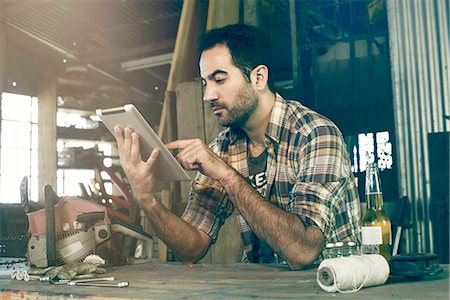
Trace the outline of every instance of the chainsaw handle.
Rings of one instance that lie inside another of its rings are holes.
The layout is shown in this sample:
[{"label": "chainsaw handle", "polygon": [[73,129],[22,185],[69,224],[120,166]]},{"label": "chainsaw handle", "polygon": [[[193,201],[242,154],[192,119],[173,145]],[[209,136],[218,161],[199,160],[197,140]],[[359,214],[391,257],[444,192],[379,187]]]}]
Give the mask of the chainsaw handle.
[{"label": "chainsaw handle", "polygon": [[81,214],[77,216],[76,221],[86,223],[88,223],[99,220],[103,220],[105,217],[105,212],[103,211],[99,211],[101,212],[90,212]]},{"label": "chainsaw handle", "polygon": [[99,211],[101,212],[89,212],[78,215],[76,219],[77,222],[85,223],[85,231],[87,231],[96,221],[105,219],[105,212],[103,211]]},{"label": "chainsaw handle", "polygon": [[145,247],[147,251],[147,256],[143,259],[148,262],[151,261],[153,250],[153,240],[151,235],[145,232],[138,232],[134,230],[130,227],[124,224],[112,224],[111,226],[113,233],[120,233],[126,236],[134,238],[143,242]]}]

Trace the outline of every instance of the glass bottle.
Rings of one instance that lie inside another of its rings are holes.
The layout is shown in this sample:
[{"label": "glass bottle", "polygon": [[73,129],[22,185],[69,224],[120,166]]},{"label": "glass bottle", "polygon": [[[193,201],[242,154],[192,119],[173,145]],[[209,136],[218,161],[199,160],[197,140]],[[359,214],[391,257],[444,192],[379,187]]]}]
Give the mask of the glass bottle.
[{"label": "glass bottle", "polygon": [[383,198],[379,173],[376,163],[371,163],[367,165],[366,172],[365,193],[365,197],[367,205],[367,210],[362,219],[362,241],[361,250],[363,254],[381,254],[389,262],[391,258],[391,246],[392,242],[391,229],[391,223],[389,218],[383,208]]}]

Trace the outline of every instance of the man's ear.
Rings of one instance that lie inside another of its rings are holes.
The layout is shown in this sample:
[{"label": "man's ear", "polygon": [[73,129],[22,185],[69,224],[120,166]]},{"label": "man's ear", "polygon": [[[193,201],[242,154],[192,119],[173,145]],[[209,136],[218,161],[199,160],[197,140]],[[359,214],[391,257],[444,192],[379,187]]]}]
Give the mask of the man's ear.
[{"label": "man's ear", "polygon": [[268,85],[268,81],[269,71],[266,65],[259,65],[253,69],[251,73],[251,80],[255,88],[255,89],[260,90],[264,89]]}]

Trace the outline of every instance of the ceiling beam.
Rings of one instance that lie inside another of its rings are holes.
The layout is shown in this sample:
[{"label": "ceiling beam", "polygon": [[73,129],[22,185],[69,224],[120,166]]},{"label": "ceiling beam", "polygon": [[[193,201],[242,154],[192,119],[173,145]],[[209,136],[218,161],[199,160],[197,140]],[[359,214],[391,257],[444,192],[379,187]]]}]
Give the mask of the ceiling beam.
[{"label": "ceiling beam", "polygon": [[172,50],[175,44],[175,39],[171,39],[157,43],[154,43],[137,47],[119,50],[120,51],[110,51],[107,53],[98,56],[98,51],[90,54],[86,53],[80,56],[80,62],[93,63],[91,64],[99,63],[103,63],[117,60],[121,60],[132,56],[136,56],[152,52],[167,50]]},{"label": "ceiling beam", "polygon": [[[36,49],[43,49],[41,48],[52,50],[50,51],[44,51],[46,52],[53,53],[53,57],[55,52],[61,55],[59,59],[62,57],[68,58],[75,62],[80,62],[78,58],[74,55],[66,50],[59,47],[29,32],[14,25],[7,23],[8,27],[7,29],[12,31],[7,33],[7,39],[19,41],[18,42],[19,45],[24,46],[25,49],[29,49],[40,56],[43,54],[39,52],[35,52]],[[135,87],[128,84],[117,74],[113,74],[87,62],[86,67],[91,70],[122,85],[127,86],[132,90],[140,96],[136,99],[149,99],[149,94]]]},{"label": "ceiling beam", "polygon": [[38,45],[38,49],[46,48],[50,50],[54,54],[55,52],[63,57],[74,60],[78,60],[75,56],[67,50],[55,45],[48,41],[13,24],[7,22],[7,39],[12,41],[16,41],[20,45],[29,45],[24,49],[31,49],[32,52],[36,52],[36,48],[28,46],[34,45]]},{"label": "ceiling beam", "polygon": [[17,1],[10,5],[6,6],[4,4],[3,11],[4,9],[3,15],[4,19],[12,15],[19,13],[23,11],[28,11],[33,8],[37,6],[41,6],[46,4],[50,2],[55,2],[55,0],[25,0],[21,1]]},{"label": "ceiling beam", "polygon": [[173,53],[168,53],[139,59],[121,63],[121,64],[122,71],[129,72],[127,71],[132,71],[149,68],[163,65],[170,64],[172,61],[173,57]]},{"label": "ceiling beam", "polygon": [[167,84],[167,80],[168,81],[166,77],[164,77],[157,73],[149,69],[145,69],[144,71],[149,74],[151,75],[162,82],[162,83]]}]

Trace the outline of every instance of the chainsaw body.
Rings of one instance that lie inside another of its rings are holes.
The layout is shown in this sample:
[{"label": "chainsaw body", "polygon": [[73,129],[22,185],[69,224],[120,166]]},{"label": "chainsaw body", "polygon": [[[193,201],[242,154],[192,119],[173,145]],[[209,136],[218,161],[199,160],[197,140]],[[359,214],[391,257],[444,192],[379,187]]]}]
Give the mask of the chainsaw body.
[{"label": "chainsaw body", "polygon": [[[138,261],[147,262],[151,261],[153,250],[153,241],[151,235],[144,232],[138,227],[116,220],[112,223],[108,216],[106,208],[90,201],[75,197],[63,197],[56,204],[54,209],[55,215],[56,264],[60,265],[82,261],[87,255],[96,254],[105,259],[107,265],[122,265]],[[30,264],[40,268],[48,266],[47,251],[45,209],[28,213],[31,236],[27,248],[27,253]]]}]

